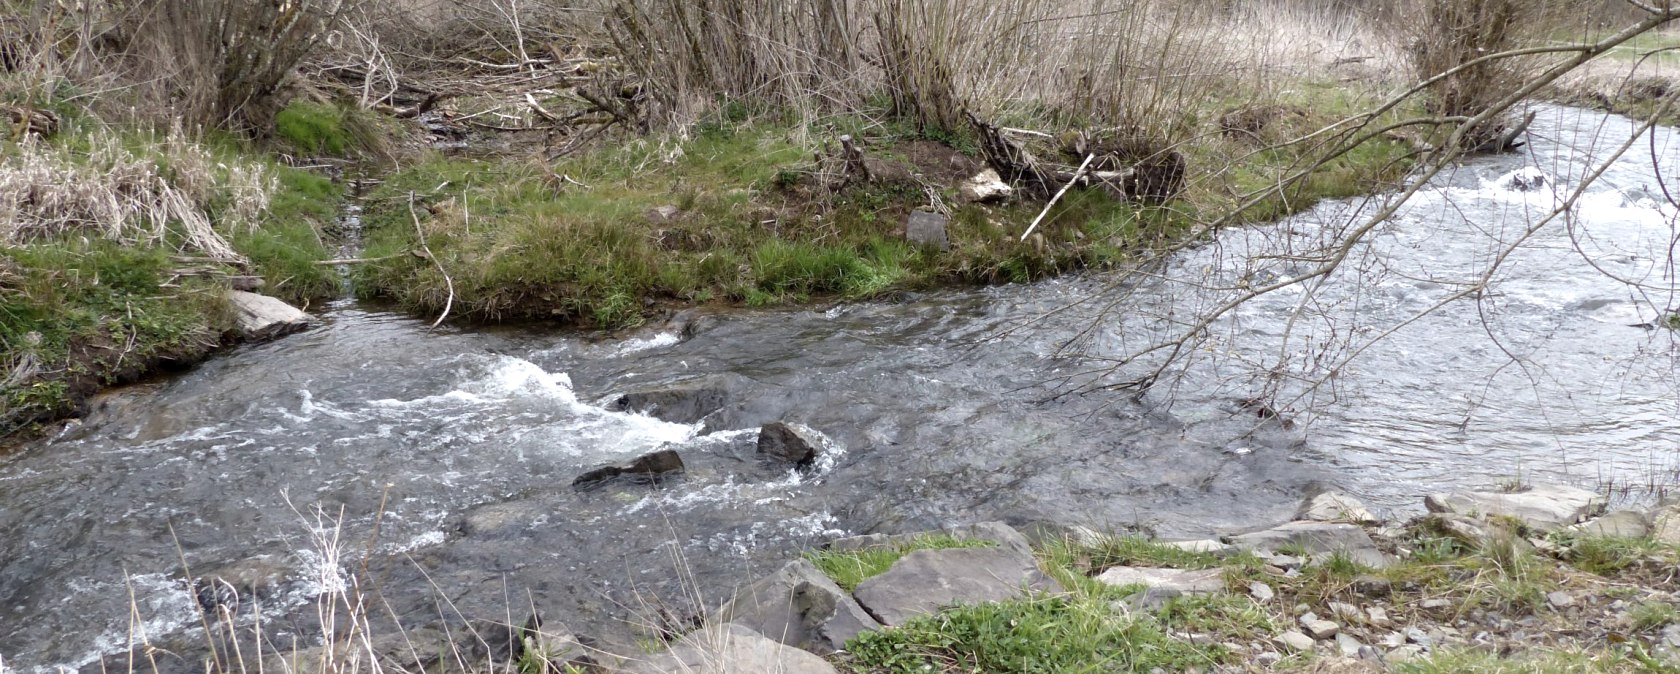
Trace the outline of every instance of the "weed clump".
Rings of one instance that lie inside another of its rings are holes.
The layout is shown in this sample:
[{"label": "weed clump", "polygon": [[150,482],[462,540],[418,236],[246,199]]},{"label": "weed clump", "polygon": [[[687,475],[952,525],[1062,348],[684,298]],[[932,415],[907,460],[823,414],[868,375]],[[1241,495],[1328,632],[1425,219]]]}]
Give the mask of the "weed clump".
[{"label": "weed clump", "polygon": [[935,534],[915,537],[906,541],[851,550],[815,550],[807,553],[806,558],[847,591],[852,591],[865,580],[883,573],[902,557],[917,550],[991,547],[996,544],[989,541],[957,537],[944,534]]}]

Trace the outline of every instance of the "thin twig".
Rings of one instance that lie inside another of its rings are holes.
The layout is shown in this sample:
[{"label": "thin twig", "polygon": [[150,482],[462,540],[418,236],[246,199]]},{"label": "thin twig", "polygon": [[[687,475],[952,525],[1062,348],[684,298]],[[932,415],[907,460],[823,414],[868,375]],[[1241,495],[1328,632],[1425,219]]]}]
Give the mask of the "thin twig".
[{"label": "thin twig", "polygon": [[1070,179],[1049,201],[1023,234],[1020,239],[1023,243],[1031,234],[1059,200],[1063,197],[1068,190],[1083,177],[1094,158],[1095,153],[1088,153],[1086,157]]},{"label": "thin twig", "polygon": [[432,260],[445,279],[448,292],[445,306],[440,315],[431,326],[434,330],[443,322],[450,312],[455,294],[452,280],[438,259],[429,248],[416,211],[414,205],[415,193],[411,191],[408,196],[408,208],[419,239],[419,243],[428,258]]}]

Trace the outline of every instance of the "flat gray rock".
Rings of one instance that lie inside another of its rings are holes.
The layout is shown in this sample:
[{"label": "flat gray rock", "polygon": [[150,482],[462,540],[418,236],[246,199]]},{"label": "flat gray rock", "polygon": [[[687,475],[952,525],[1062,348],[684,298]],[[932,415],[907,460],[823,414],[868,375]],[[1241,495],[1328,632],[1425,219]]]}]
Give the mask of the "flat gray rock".
[{"label": "flat gray rock", "polygon": [[226,296],[235,313],[239,333],[247,340],[266,340],[306,328],[312,320],[308,314],[276,298],[244,291],[230,290]]},{"label": "flat gray rock", "polygon": [[1509,516],[1537,530],[1549,532],[1577,523],[1603,506],[1604,502],[1595,492],[1559,485],[1535,485],[1522,492],[1459,492],[1431,494],[1425,498],[1425,507],[1432,513],[1450,513],[1474,517]]},{"label": "flat gray rock", "polygon": [[907,241],[919,245],[935,247],[941,250],[949,250],[950,245],[946,228],[949,218],[941,214],[923,211],[914,211],[909,214],[905,226],[905,236]]},{"label": "flat gray rock", "polygon": [[1162,545],[1174,548],[1188,552],[1208,554],[1223,557],[1231,555],[1237,552],[1237,548],[1214,539],[1203,539],[1199,540],[1173,541],[1159,543]]},{"label": "flat gray rock", "polygon": [[801,559],[789,563],[776,572],[736,592],[734,598],[716,611],[711,621],[716,624],[731,622],[748,627],[765,636],[787,645],[824,655],[843,649],[846,643],[864,631],[881,627],[848,594],[808,561]]},{"label": "flat gray rock", "polygon": [[853,594],[861,606],[883,624],[896,627],[917,616],[932,614],[948,607],[1003,601],[1025,597],[1029,590],[1063,591],[1059,583],[1043,574],[1032,557],[1007,549],[994,547],[929,550],[915,551],[898,560],[885,573],[861,582]]},{"label": "flat gray rock", "polygon": [[1680,544],[1680,503],[1671,502],[1662,504],[1650,512],[1649,517],[1652,524],[1650,535],[1658,541],[1667,544]]},{"label": "flat gray rock", "polygon": [[1642,538],[1652,534],[1652,528],[1643,513],[1624,510],[1609,513],[1593,520],[1569,527],[1570,530],[1592,537],[1611,538]]},{"label": "flat gray rock", "polygon": [[1273,553],[1286,546],[1316,557],[1340,553],[1345,554],[1352,560],[1374,568],[1381,568],[1392,562],[1379,551],[1375,543],[1360,526],[1343,523],[1296,521],[1266,530],[1230,537],[1230,543],[1245,550]]},{"label": "flat gray rock", "polygon": [[1123,566],[1110,568],[1095,578],[1099,581],[1112,586],[1121,587],[1134,585],[1175,590],[1183,594],[1206,594],[1221,593],[1226,590],[1222,572],[1218,569],[1194,570]]},{"label": "flat gray rock", "polygon": [[1294,519],[1308,521],[1331,522],[1375,523],[1379,520],[1358,500],[1350,496],[1335,492],[1326,492],[1305,499],[1299,508]]},{"label": "flat gray rock", "polygon": [[618,671],[627,674],[837,674],[837,670],[819,656],[778,642],[741,625],[730,624],[700,630],[686,636],[664,653],[620,664]]}]

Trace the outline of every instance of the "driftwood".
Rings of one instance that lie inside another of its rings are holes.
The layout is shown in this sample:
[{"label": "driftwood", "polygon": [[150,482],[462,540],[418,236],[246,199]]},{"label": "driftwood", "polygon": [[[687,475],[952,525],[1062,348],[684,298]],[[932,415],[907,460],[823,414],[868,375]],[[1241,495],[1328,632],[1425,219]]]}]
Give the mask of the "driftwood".
[{"label": "driftwood", "polygon": [[1515,150],[1526,143],[1517,140],[1528,128],[1536,118],[1536,111],[1530,111],[1525,116],[1522,121],[1515,125],[1506,129],[1495,137],[1471,148],[1469,153],[1498,153]]},{"label": "driftwood", "polygon": [[[1078,166],[1059,165],[1040,158],[1022,144],[1010,139],[1011,134],[1047,140],[1056,137],[1051,134],[1025,129],[1007,129],[985,123],[968,112],[968,121],[979,135],[979,149],[989,165],[1007,182],[1037,194],[1039,198],[1049,198],[1052,205],[1071,187],[1101,187],[1119,197],[1134,200],[1147,197],[1141,192],[1159,192],[1159,190],[1141,190],[1149,180],[1140,180],[1136,166],[1124,166],[1125,159],[1103,150],[1084,151],[1085,160]],[[1168,159],[1183,161],[1174,153]],[[1159,161],[1145,160],[1150,165]]]}]

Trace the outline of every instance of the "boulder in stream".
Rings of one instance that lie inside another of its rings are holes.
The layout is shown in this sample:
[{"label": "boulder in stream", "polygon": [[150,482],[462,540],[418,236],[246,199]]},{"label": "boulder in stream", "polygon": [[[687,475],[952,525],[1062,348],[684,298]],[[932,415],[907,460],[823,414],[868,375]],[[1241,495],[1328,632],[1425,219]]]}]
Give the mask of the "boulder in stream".
[{"label": "boulder in stream", "polygon": [[238,333],[245,339],[255,341],[266,340],[306,328],[312,320],[308,314],[272,297],[239,290],[230,290],[226,296],[236,315]]},{"label": "boulder in stream", "polygon": [[824,444],[822,436],[812,429],[800,425],[781,422],[774,422],[762,426],[757,441],[757,450],[760,455],[793,464],[801,469],[809,468],[814,464]]},{"label": "boulder in stream", "polygon": [[610,480],[622,478],[638,483],[657,484],[670,475],[684,471],[684,462],[675,450],[663,449],[639,457],[626,463],[603,466],[584,473],[575,478],[572,484],[575,489],[586,490],[595,488]]},{"label": "boulder in stream", "polygon": [[729,392],[721,385],[716,383],[700,382],[682,384],[661,388],[628,392],[615,399],[611,406],[615,411],[644,413],[667,422],[685,424],[697,423],[726,404]]}]

